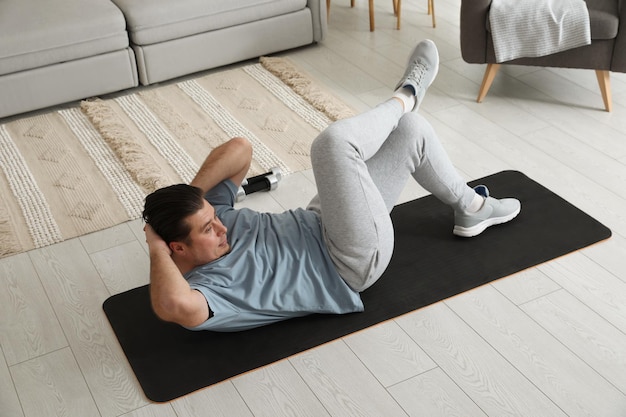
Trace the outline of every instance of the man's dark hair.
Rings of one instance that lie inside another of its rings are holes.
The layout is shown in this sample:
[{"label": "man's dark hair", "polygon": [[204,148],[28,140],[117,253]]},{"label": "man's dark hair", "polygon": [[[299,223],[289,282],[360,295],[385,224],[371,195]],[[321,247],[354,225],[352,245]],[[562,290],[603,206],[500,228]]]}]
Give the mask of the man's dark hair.
[{"label": "man's dark hair", "polygon": [[145,204],[143,214],[143,218],[146,223],[150,224],[156,233],[168,244],[173,241],[189,243],[188,238],[191,228],[185,219],[203,208],[204,203],[202,190],[197,187],[185,184],[178,184],[162,188],[155,191],[148,195],[145,199]]}]

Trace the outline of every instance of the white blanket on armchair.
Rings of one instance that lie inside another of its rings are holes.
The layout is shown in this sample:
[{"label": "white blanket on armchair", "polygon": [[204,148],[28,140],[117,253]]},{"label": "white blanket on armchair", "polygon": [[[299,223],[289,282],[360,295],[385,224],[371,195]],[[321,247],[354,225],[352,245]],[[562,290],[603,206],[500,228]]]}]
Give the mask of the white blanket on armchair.
[{"label": "white blanket on armchair", "polygon": [[489,15],[492,35],[497,62],[503,62],[522,57],[538,57],[589,44],[591,40],[589,14],[584,0],[493,0],[491,6]]}]

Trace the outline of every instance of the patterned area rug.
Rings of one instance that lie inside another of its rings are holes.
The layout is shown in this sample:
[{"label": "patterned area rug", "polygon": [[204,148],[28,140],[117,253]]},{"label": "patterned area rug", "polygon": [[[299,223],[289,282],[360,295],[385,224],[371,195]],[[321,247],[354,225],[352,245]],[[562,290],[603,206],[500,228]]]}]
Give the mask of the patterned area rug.
[{"label": "patterned area rug", "polygon": [[250,176],[278,166],[287,174],[309,168],[309,151],[311,140],[332,121],[350,115],[351,110],[317,83],[284,58],[261,58],[260,63],[229,70],[174,84],[147,89],[110,100],[95,99],[82,102],[81,106],[17,120],[0,126],[0,258],[63,241],[140,217],[145,195],[158,188],[171,184],[190,181],[210,150],[232,137],[242,136],[252,141],[254,152]]}]

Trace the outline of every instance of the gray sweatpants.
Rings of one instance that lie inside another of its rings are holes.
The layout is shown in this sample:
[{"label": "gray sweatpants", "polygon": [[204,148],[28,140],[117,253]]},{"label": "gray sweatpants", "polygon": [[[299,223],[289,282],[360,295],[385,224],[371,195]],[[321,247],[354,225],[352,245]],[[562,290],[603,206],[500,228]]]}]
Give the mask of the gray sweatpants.
[{"label": "gray sweatpants", "polygon": [[340,275],[354,290],[362,291],[374,284],[388,266],[394,248],[394,233],[390,213],[410,176],[429,192],[456,209],[466,209],[476,193],[468,186],[453,166],[429,122],[417,113],[403,114],[402,105],[396,100],[392,99],[362,114],[333,123],[318,136],[312,144],[311,157],[318,193],[308,208],[320,212],[325,241],[332,259]]}]

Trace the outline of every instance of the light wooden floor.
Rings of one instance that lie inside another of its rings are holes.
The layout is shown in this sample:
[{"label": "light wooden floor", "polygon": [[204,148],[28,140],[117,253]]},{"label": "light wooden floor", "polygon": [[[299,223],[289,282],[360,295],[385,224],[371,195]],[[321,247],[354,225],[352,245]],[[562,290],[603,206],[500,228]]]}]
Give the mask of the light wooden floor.
[{"label": "light wooden floor", "polygon": [[[459,54],[459,0],[436,0],[438,28],[431,29],[425,0],[403,1],[403,29],[395,31],[390,2],[377,1],[377,31],[369,33],[367,3],[360,0],[353,10],[346,1],[333,1],[328,38],[323,44],[284,53],[360,111],[388,97],[415,42],[430,37],[439,45],[442,66],[421,108],[438,132],[457,167],[468,180],[506,169],[519,169],[609,226],[615,235],[610,240],[242,376],[166,404],[152,404],[145,399],[100,307],[107,296],[148,282],[148,262],[139,221],[0,261],[0,416],[24,416],[122,416],[378,416],[520,416],[527,417],[570,416],[624,417],[626,408],[626,77],[613,74],[614,113],[605,113],[593,71],[503,67],[483,104],[474,103],[484,66],[464,64]],[[315,190],[311,172],[290,175],[273,194],[256,194],[245,205],[270,212],[306,204]],[[404,200],[425,194],[417,186],[407,187]]]}]

